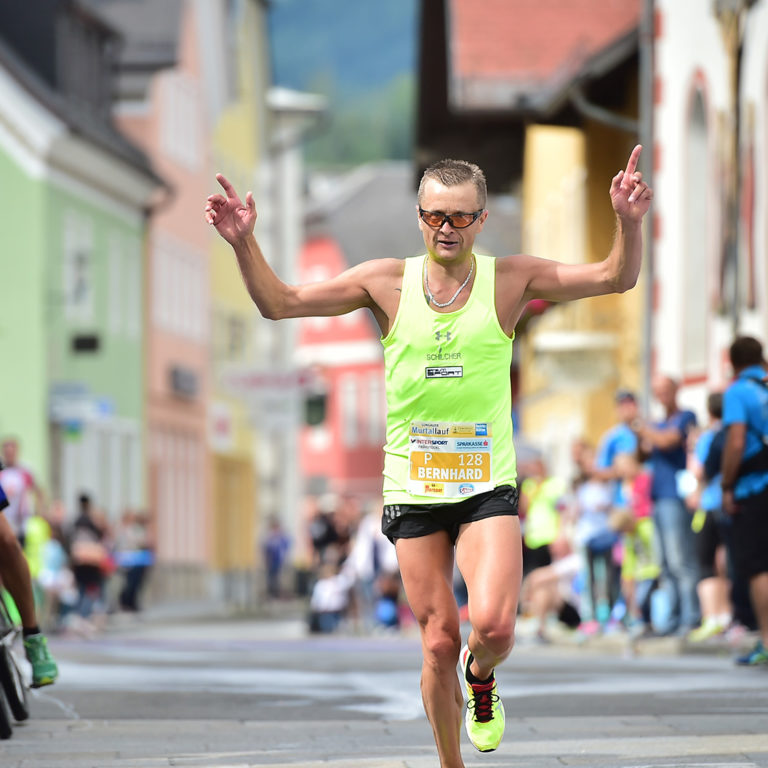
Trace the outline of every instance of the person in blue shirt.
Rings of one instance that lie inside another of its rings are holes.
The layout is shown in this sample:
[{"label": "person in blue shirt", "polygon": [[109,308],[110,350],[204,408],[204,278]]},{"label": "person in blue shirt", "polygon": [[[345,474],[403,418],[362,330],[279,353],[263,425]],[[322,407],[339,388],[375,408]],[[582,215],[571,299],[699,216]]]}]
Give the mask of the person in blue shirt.
[{"label": "person in blue shirt", "polygon": [[612,504],[614,508],[627,509],[630,501],[627,494],[625,469],[628,461],[630,467],[634,468],[637,459],[638,439],[632,427],[639,415],[636,397],[632,391],[620,388],[615,395],[615,401],[618,423],[604,434],[600,441],[595,459],[595,474],[599,479],[610,481],[612,486]]},{"label": "person in blue shirt", "polygon": [[768,432],[768,387],[765,382],[767,374],[762,345],[756,338],[743,336],[736,338],[730,347],[729,354],[735,377],[724,393],[723,410],[723,424],[727,428],[721,466],[721,482],[724,510],[731,516],[733,529],[733,545],[736,567],[741,575],[749,581],[750,595],[760,637],[753,651],[737,659],[737,663],[748,665],[768,665],[768,450],[764,438]]},{"label": "person in blue shirt", "polygon": [[664,418],[652,424],[639,424],[637,428],[642,453],[647,455],[651,476],[651,497],[653,504],[653,516],[661,561],[663,581],[670,590],[673,608],[671,632],[684,636],[700,624],[700,610],[697,591],[699,577],[694,534],[691,527],[691,517],[678,491],[677,475],[687,467],[687,443],[690,432],[696,425],[696,416],[692,411],[680,409],[677,402],[678,383],[668,376],[658,375],[652,382],[653,396],[664,408]]}]

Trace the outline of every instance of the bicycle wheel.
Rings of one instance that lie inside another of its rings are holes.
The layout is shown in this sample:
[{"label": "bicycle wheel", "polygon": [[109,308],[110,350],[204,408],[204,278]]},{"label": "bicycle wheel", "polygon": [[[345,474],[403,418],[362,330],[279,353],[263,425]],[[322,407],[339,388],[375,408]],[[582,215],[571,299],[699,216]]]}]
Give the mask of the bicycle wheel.
[{"label": "bicycle wheel", "polygon": [[12,714],[3,689],[0,685],[0,739],[7,739],[11,737],[12,733]]},{"label": "bicycle wheel", "polygon": [[0,683],[4,691],[8,705],[15,720],[20,722],[26,720],[29,716],[29,711],[27,697],[27,690],[15,659],[6,644],[0,644]]}]

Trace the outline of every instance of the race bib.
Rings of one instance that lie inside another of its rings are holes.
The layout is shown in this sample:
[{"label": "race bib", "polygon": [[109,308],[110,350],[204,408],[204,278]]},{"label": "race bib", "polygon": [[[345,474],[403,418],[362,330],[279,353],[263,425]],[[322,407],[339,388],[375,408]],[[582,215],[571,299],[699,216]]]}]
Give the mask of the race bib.
[{"label": "race bib", "polygon": [[411,494],[441,498],[466,497],[493,489],[491,424],[484,422],[412,422],[409,429],[409,473],[407,489]]}]

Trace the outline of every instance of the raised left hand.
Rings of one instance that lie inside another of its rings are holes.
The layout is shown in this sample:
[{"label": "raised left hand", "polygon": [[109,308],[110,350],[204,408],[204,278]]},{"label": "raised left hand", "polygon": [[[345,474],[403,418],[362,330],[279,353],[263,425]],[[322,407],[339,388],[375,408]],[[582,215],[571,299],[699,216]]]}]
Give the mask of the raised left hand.
[{"label": "raised left hand", "polygon": [[630,222],[639,223],[649,208],[654,194],[651,189],[642,179],[642,174],[636,170],[638,161],[643,147],[638,144],[633,150],[629,158],[626,169],[620,172],[611,181],[610,194],[613,208],[617,215],[623,220]]}]

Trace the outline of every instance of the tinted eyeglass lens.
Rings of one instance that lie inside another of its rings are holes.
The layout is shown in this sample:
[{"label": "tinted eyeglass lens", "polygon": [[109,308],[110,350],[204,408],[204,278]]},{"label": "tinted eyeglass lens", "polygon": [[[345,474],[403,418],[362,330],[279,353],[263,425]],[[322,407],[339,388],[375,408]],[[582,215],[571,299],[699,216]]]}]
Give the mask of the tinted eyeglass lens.
[{"label": "tinted eyeglass lens", "polygon": [[440,227],[447,220],[450,226],[456,228],[464,228],[470,226],[477,218],[479,214],[469,213],[460,213],[447,215],[440,212],[436,212],[426,211],[422,209],[420,212],[422,220],[430,227]]},{"label": "tinted eyeglass lens", "polygon": [[462,213],[454,214],[448,217],[450,225],[456,228],[463,228],[472,224],[476,218],[475,214]]}]

